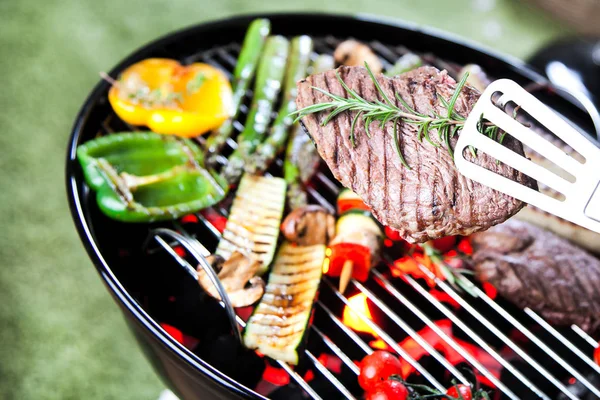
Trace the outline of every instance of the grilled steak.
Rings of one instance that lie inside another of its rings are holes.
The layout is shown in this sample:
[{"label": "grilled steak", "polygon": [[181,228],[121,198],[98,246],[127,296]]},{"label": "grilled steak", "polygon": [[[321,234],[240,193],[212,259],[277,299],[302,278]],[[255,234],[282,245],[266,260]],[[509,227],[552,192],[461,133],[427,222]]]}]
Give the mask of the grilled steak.
[{"label": "grilled steak", "polygon": [[600,261],[585,251],[552,233],[528,223],[514,219],[489,230],[473,235],[472,240],[474,251],[473,258],[477,278],[481,281],[489,282],[497,288],[499,293],[519,307],[529,307],[543,316],[551,323],[562,325],[576,324],[587,332],[595,332],[600,326]]},{"label": "grilled steak", "polygon": [[[458,173],[451,156],[443,144],[439,147],[417,139],[417,127],[407,123],[398,123],[398,141],[403,155],[411,169],[405,168],[395,150],[393,123],[388,122],[382,130],[376,122],[370,126],[371,139],[367,137],[363,123],[356,123],[354,148],[350,138],[351,124],[356,112],[344,112],[334,118],[325,126],[320,125],[328,112],[322,112],[304,117],[302,122],[316,144],[318,151],[338,180],[359,195],[379,221],[396,229],[408,242],[421,242],[450,235],[466,235],[483,230],[502,222],[520,210],[524,204],[516,199],[470,180]],[[454,94],[456,83],[445,71],[441,72],[433,67],[422,67],[393,78],[378,76],[379,83],[389,98],[394,99],[397,93],[417,112],[432,116],[434,111],[444,116],[448,112],[439,100],[440,95],[449,100]],[[311,88],[316,87],[346,98],[346,92],[336,78],[336,70],[323,73],[311,76],[299,83],[298,108],[329,101],[329,97]],[[369,101],[382,100],[364,67],[340,67],[337,71],[348,86]],[[535,187],[528,177],[484,154],[479,154],[474,162],[513,180]],[[466,117],[480,95],[476,90],[467,86],[460,94],[454,110]],[[522,155],[523,151],[521,143],[507,136],[503,144]],[[430,133],[431,139],[439,144],[437,132]],[[457,137],[451,139],[451,146],[455,145]],[[395,105],[402,107],[397,100]]]}]

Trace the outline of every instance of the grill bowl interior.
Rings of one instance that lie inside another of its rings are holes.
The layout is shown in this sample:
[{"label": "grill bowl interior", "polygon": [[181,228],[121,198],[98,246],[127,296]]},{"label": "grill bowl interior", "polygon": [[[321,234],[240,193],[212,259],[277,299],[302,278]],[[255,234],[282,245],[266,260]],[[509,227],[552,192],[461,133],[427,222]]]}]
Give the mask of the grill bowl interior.
[{"label": "grill bowl interior", "polygon": [[[262,397],[247,387],[253,387],[265,366],[252,352],[232,362],[240,354],[228,330],[225,314],[217,303],[207,298],[195,282],[189,278],[167,253],[156,248],[149,253],[142,250],[149,231],[156,227],[174,228],[173,223],[123,224],[106,218],[97,208],[94,194],[85,185],[75,154],[77,145],[97,136],[131,129],[115,116],[107,100],[108,83],[100,82],[87,99],[77,117],[68,148],[66,173],[68,195],[73,217],[82,240],[103,281],[119,306],[149,359],[169,386],[183,398],[201,398],[205,399],[231,397],[256,398]],[[545,80],[519,61],[493,54],[445,34],[406,24],[386,23],[373,18],[318,14],[277,14],[264,16],[271,20],[273,33],[288,36],[308,34],[314,38],[316,52],[330,52],[337,40],[352,37],[371,44],[380,55],[392,63],[404,46],[418,53],[432,54],[450,63],[460,64],[477,63],[491,76],[513,79],[522,85]],[[133,53],[110,72],[114,77],[128,65],[148,57],[170,57],[184,62],[208,61],[231,71],[247,26],[256,16],[244,16],[192,27],[164,37]],[[585,113],[558,95],[540,93],[542,100],[588,131],[592,131]],[[444,318],[437,310],[423,300],[408,283],[394,281],[395,287],[433,319]],[[390,294],[371,281],[366,287],[389,304],[397,304],[395,312],[403,317],[416,331],[424,326],[417,318],[408,314],[398,301],[390,302]],[[214,250],[217,240],[203,224],[181,222],[176,228],[185,230],[196,237],[210,250]],[[201,341],[192,352],[178,342],[161,327],[160,323],[171,325]],[[323,284],[320,299],[339,317],[343,307],[335,292]],[[322,377],[311,382],[315,391],[325,398],[343,398],[339,391],[324,386],[330,383]],[[356,397],[361,394],[350,371],[342,371],[340,379]],[[303,396],[299,385],[291,384],[288,390],[275,393],[275,397]],[[330,202],[334,196],[322,182],[314,185],[314,192]],[[422,363],[437,376],[447,375],[437,364],[426,359]],[[394,338],[407,337],[389,320],[385,326]],[[351,359],[360,359],[364,354],[354,346],[343,347]],[[319,327],[331,326],[322,310],[314,316]],[[507,303],[498,301],[510,314],[520,318],[522,313]],[[309,348],[316,354],[325,349],[311,339]],[[549,393],[557,393],[542,380],[533,382]],[[486,341],[495,346],[499,340],[482,334]],[[342,342],[349,339],[342,336],[334,338]],[[527,366],[516,366],[527,374]],[[582,345],[581,338],[569,338]],[[300,365],[298,371],[306,371],[306,366]],[[510,329],[497,322],[501,330]],[[464,315],[464,320],[468,322],[472,316]]]}]

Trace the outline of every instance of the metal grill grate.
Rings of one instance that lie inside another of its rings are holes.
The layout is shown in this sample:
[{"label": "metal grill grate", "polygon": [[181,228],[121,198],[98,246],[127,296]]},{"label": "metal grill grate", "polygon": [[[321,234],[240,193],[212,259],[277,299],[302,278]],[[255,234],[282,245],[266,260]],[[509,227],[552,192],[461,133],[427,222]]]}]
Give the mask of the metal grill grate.
[{"label": "metal grill grate", "polygon": [[[505,399],[534,398],[553,399],[561,392],[566,398],[575,399],[579,398],[567,389],[567,377],[577,380],[600,399],[600,389],[590,381],[590,376],[600,373],[600,367],[588,356],[597,345],[596,341],[576,326],[561,332],[553,328],[532,310],[526,309],[522,312],[509,311],[474,284],[472,288],[478,298],[459,293],[448,284],[438,278],[422,264],[418,266],[435,284],[437,289],[461,307],[459,311],[451,309],[430,292],[424,284],[407,275],[395,280],[387,275],[388,265],[394,261],[386,254],[382,263],[372,271],[372,279],[365,283],[351,281],[355,293],[363,293],[386,323],[379,322],[353,307],[348,298],[340,293],[330,278],[323,277],[320,299],[315,306],[315,322],[311,327],[309,346],[317,342],[340,359],[351,375],[336,374],[327,369],[310,350],[306,350],[306,358],[315,371],[338,393],[332,397],[352,399],[362,396],[355,383],[359,370],[353,361],[373,351],[364,338],[343,323],[338,309],[345,306],[370,328],[390,348],[401,356],[431,386],[443,391],[451,379],[464,383],[469,383],[463,371],[423,337],[419,330],[427,327],[460,356],[480,375],[486,378]],[[233,43],[184,58],[183,63],[202,61],[221,68],[230,75],[240,49],[239,44]],[[339,186],[326,170],[320,169],[307,189],[311,201],[334,211],[333,204],[327,199],[335,199]],[[189,232],[177,221],[170,227],[188,238],[214,242],[220,237],[220,232],[200,213],[196,213],[199,222],[194,232]],[[285,363],[278,363],[308,396],[315,399],[332,398],[331,392],[320,387],[316,388]],[[388,66],[408,50],[402,47],[391,47],[374,41],[371,46]],[[479,347],[483,353],[503,367],[500,377],[464,346],[465,340]],[[399,342],[399,338],[411,338],[430,355],[426,359],[415,360]],[[102,124],[101,135],[136,127],[128,126],[111,113]],[[333,37],[315,38],[315,51],[319,53],[331,53],[340,40]],[[172,248],[176,245],[156,236],[158,243],[190,272],[196,270]],[[224,153],[216,159],[222,166],[227,162],[226,155],[236,147],[235,140],[229,139]],[[248,107],[244,105],[234,127],[238,133],[242,130]],[[454,329],[452,336],[435,323],[442,318],[450,320]],[[456,69],[454,65],[430,57],[439,68]],[[278,159],[269,171],[275,175],[281,170],[282,160]],[[227,218],[227,209],[217,206],[213,211]],[[200,244],[198,249],[207,256],[212,249]],[[508,332],[520,332],[522,338],[517,339]],[[437,373],[441,369],[448,372],[450,377]],[[237,316],[237,323],[243,327],[244,321]],[[457,340],[457,330],[463,339]]]}]

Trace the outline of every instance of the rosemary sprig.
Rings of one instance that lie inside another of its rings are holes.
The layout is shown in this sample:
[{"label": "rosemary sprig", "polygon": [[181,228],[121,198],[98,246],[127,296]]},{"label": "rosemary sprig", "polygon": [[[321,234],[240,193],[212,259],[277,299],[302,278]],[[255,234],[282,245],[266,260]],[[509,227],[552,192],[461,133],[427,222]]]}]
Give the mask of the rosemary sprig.
[{"label": "rosemary sprig", "polygon": [[[394,127],[393,131],[394,147],[402,163],[406,168],[411,169],[404,158],[401,149],[397,126],[400,123],[407,123],[417,127],[417,140],[422,141],[424,137],[432,146],[440,147],[440,144],[433,141],[430,135],[431,131],[437,131],[439,142],[445,146],[452,157],[453,153],[450,143],[451,140],[465,124],[466,118],[458,114],[455,109],[458,98],[467,81],[468,73],[464,75],[458,84],[452,97],[447,101],[441,96],[437,97],[447,110],[447,115],[441,115],[432,110],[433,117],[416,111],[396,92],[394,97],[403,107],[398,107],[383,90],[366,62],[365,66],[374,85],[383,100],[367,101],[347,85],[336,71],[336,77],[343,88],[349,96],[347,98],[336,95],[317,87],[311,88],[322,93],[331,99],[331,101],[310,105],[292,113],[296,121],[311,114],[327,111],[330,111],[320,124],[325,127],[334,117],[345,111],[356,112],[351,124],[350,133],[350,139],[352,146],[356,146],[355,132],[357,121],[362,120],[367,138],[371,137],[369,127],[374,122],[378,122],[381,128],[388,122],[392,122]],[[497,127],[483,121],[483,115],[477,130],[502,143],[504,136]],[[476,156],[473,148],[471,153]]]},{"label": "rosemary sprig", "polygon": [[462,290],[473,297],[477,297],[477,296],[473,289],[473,283],[464,277],[463,274],[472,274],[471,271],[460,268],[455,268],[446,263],[443,254],[433,247],[433,245],[428,242],[422,244],[425,255],[429,258],[431,262],[438,266],[440,270],[449,284],[460,291]]}]

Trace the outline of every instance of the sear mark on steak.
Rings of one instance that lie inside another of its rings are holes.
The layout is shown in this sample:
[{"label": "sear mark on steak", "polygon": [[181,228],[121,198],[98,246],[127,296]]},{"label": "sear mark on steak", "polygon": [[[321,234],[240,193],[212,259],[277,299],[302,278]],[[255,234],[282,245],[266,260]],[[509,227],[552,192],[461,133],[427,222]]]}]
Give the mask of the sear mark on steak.
[{"label": "sear mark on steak", "polygon": [[477,279],[494,285],[502,296],[522,308],[528,307],[539,313],[551,323],[558,325],[566,325],[575,324],[589,333],[597,332],[600,325],[600,261],[585,251],[554,234],[531,224],[514,219],[484,232],[473,235],[471,239],[474,250],[473,259]]},{"label": "sear mark on steak", "polygon": [[[356,112],[344,112],[335,117],[325,126],[320,126],[328,111],[303,117],[302,123],[316,144],[319,153],[339,181],[359,195],[380,222],[397,230],[409,242],[422,242],[450,235],[466,235],[489,228],[504,221],[516,213],[524,206],[522,202],[473,181],[459,174],[452,158],[443,144],[439,148],[417,138],[417,128],[412,124],[400,123],[398,129],[400,148],[411,169],[404,167],[394,148],[393,123],[388,122],[382,130],[376,122],[370,126],[371,139],[367,137],[363,123],[356,123],[354,148],[350,142],[350,127]],[[376,77],[390,99],[395,99],[395,92],[418,112],[432,116],[434,111],[444,116],[448,112],[439,100],[439,95],[448,101],[455,92],[456,81],[445,72],[432,67],[422,67],[393,78]],[[364,67],[341,67],[335,70],[311,76],[298,83],[299,93],[297,99],[298,108],[329,101],[329,97],[313,89],[313,86],[343,97],[348,96],[336,77],[337,71],[348,86],[369,101],[382,100]],[[528,177],[480,152],[474,162],[504,176],[532,187],[537,187]],[[460,115],[467,116],[479,97],[479,92],[466,85],[458,98],[455,109]],[[522,144],[507,135],[503,144],[523,156]],[[436,131],[431,131],[430,138],[440,144]],[[450,144],[455,147],[457,137]],[[402,107],[397,100],[396,106]]]}]

